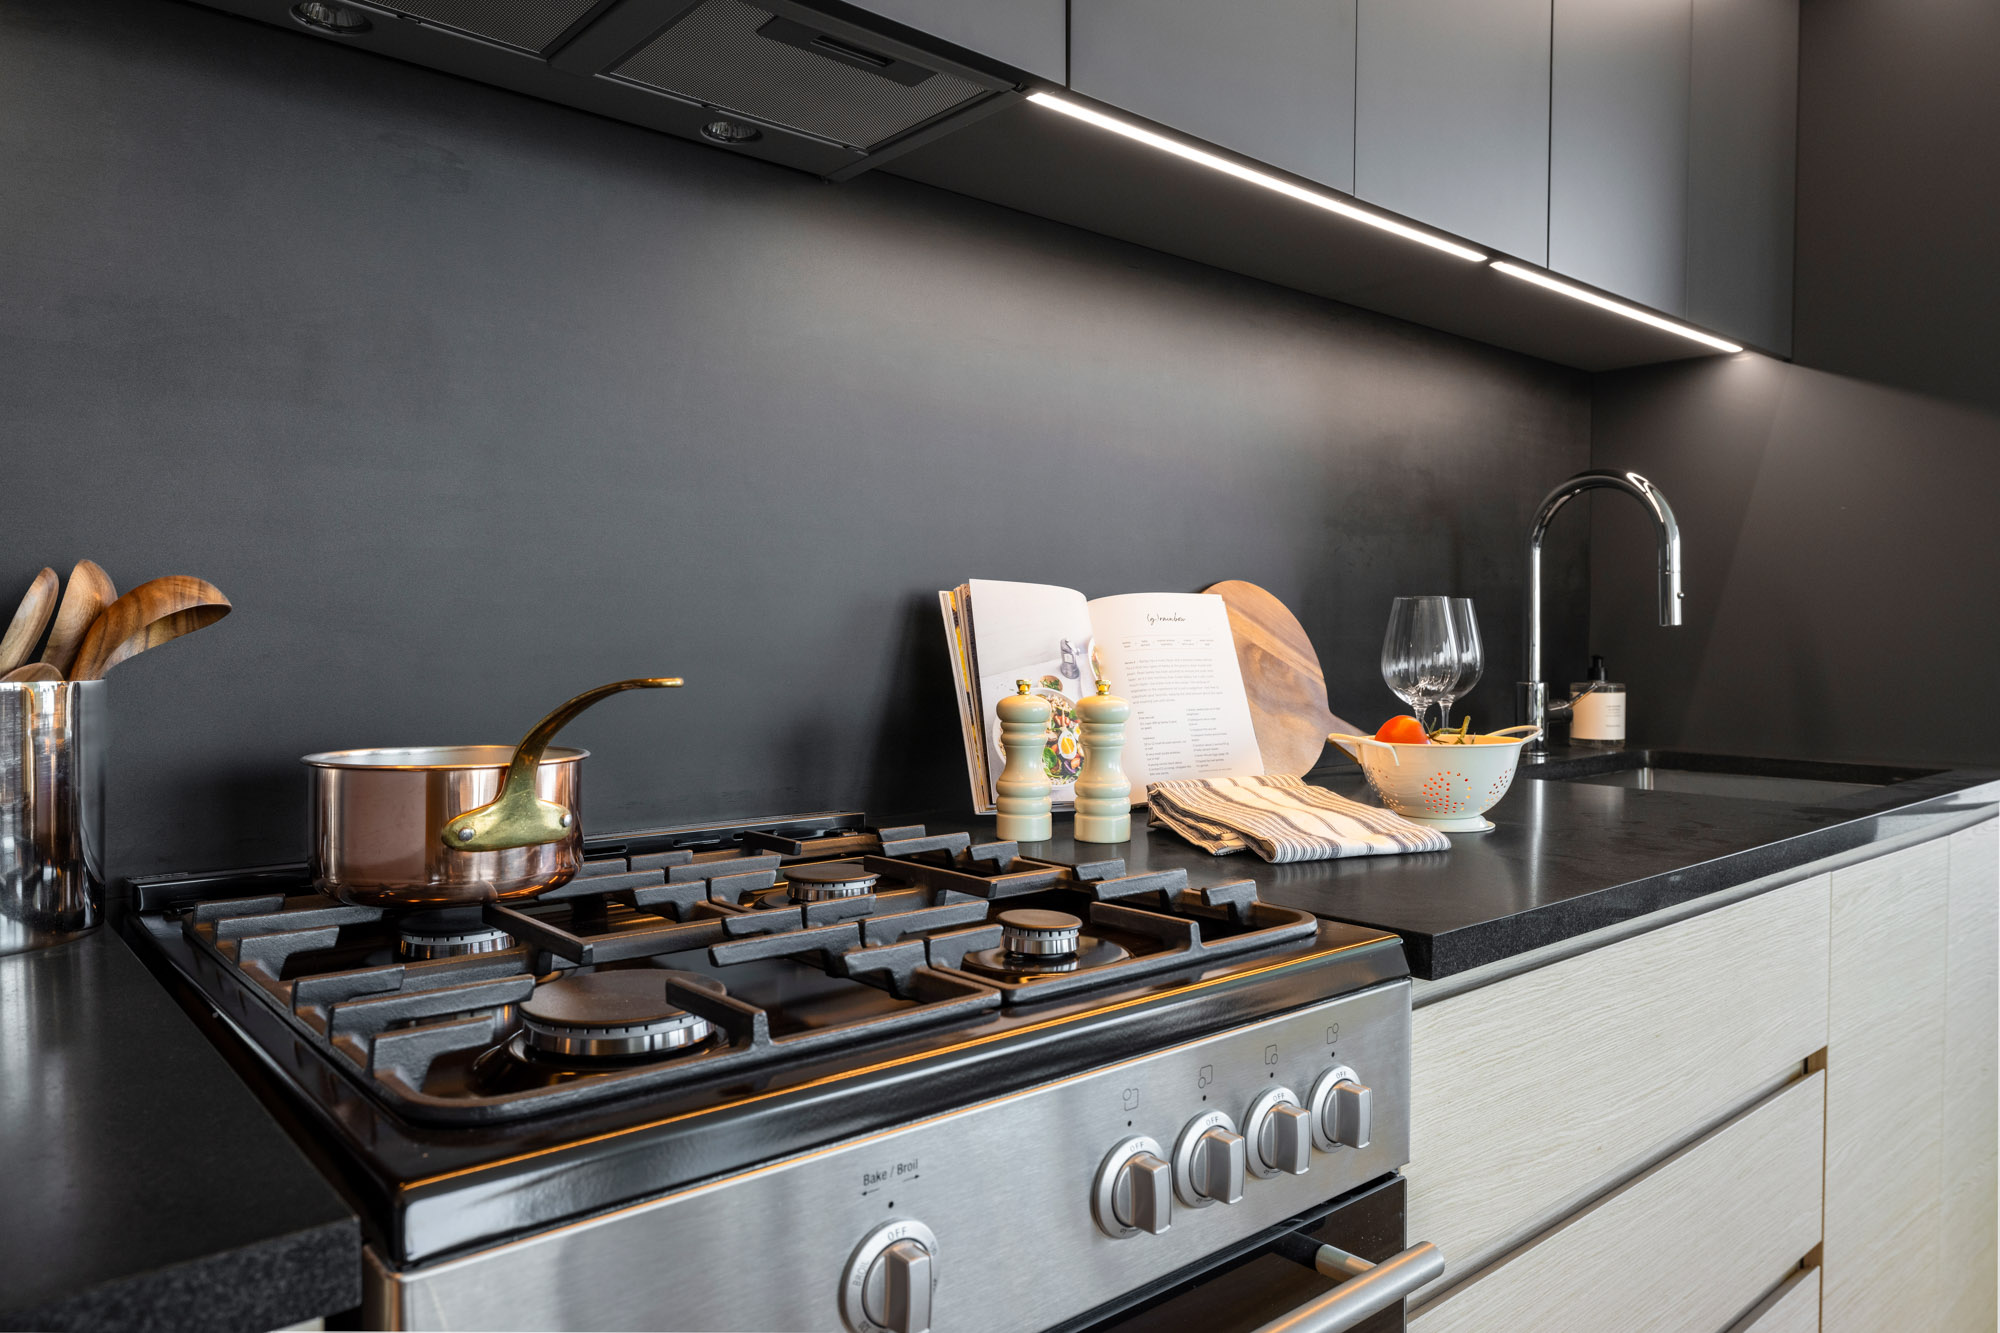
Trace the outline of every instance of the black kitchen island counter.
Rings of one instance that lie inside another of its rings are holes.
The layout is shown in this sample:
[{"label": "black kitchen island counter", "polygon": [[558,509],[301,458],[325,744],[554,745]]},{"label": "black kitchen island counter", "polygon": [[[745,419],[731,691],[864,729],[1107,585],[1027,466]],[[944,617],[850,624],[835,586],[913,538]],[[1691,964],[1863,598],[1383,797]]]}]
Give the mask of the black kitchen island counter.
[{"label": "black kitchen island counter", "polygon": [[0,959],[0,1329],[267,1330],[352,1308],[360,1303],[360,1239],[354,1215],[124,941],[108,929],[49,948]]},{"label": "black kitchen island counter", "polygon": [[[1497,827],[1487,833],[1451,835],[1451,851],[1270,865],[1247,853],[1213,858],[1165,830],[1149,829],[1127,844],[1102,846],[1101,856],[1124,856],[1131,871],[1181,866],[1211,881],[1218,876],[1253,878],[1266,901],[1312,911],[1320,917],[1393,931],[1402,936],[1413,976],[1426,981],[1446,978],[1934,826],[1939,833],[2000,801],[2000,774],[1980,769],[1935,772],[1814,806],[1520,776],[1487,818]],[[1023,855],[1087,861],[1098,845],[1072,843],[1070,816],[1058,814],[1050,843],[1022,845]],[[1356,768],[1349,766],[1311,774],[1315,784],[1375,804]],[[1603,753],[1555,752],[1546,772],[1586,772],[1606,762]],[[933,817],[932,828],[961,827],[990,838],[993,822]]]}]

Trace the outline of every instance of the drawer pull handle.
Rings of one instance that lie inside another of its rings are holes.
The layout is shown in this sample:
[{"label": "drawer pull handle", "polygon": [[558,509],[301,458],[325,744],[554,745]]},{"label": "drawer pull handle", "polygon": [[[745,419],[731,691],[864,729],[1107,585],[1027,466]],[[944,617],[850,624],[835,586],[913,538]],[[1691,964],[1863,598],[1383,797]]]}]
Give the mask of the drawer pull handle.
[{"label": "drawer pull handle", "polygon": [[1442,1253],[1430,1242],[1420,1242],[1378,1265],[1330,1245],[1319,1246],[1314,1258],[1314,1267],[1324,1275],[1342,1280],[1339,1286],[1261,1327],[1256,1333],[1343,1333],[1443,1274],[1445,1263]]}]

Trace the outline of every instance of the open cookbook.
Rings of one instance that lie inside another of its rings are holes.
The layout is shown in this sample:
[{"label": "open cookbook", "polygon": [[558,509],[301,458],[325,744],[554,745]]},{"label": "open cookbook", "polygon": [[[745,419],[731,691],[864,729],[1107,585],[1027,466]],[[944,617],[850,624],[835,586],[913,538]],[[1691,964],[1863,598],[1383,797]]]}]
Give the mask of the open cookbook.
[{"label": "open cookbook", "polygon": [[1259,775],[1263,767],[1224,602],[1213,594],[1135,593],[1088,600],[1078,591],[1049,585],[976,579],[939,594],[952,660],[975,811],[988,814],[996,808],[998,778],[1004,764],[995,705],[1023,679],[1051,704],[1052,717],[1043,759],[1055,809],[1071,809],[1083,757],[1076,700],[1094,692],[1099,678],[1132,706],[1121,764],[1132,783],[1135,805],[1144,803],[1148,781]]}]

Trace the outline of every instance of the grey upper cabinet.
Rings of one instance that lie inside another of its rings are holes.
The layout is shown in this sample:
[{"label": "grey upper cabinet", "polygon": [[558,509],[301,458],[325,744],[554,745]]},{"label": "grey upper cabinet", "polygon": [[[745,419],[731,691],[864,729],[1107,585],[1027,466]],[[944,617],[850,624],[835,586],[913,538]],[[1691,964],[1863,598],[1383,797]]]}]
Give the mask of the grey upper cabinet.
[{"label": "grey upper cabinet", "polygon": [[1694,0],[1689,138],[1689,188],[1686,315],[1690,320],[1785,356],[1791,349],[1799,0]]},{"label": "grey upper cabinet", "polygon": [[1057,83],[1066,82],[1065,0],[859,0],[860,7],[984,56]]},{"label": "grey upper cabinet", "polygon": [[1341,191],[1354,189],[1355,0],[1070,0],[1070,85],[1075,91]]},{"label": "grey upper cabinet", "polygon": [[1686,312],[1686,280],[1691,0],[1555,0],[1551,86],[1548,267],[1659,311],[1680,315]]},{"label": "grey upper cabinet", "polygon": [[1355,193],[1394,211],[1538,264],[1547,262],[1551,0],[1360,0],[1357,19]]}]

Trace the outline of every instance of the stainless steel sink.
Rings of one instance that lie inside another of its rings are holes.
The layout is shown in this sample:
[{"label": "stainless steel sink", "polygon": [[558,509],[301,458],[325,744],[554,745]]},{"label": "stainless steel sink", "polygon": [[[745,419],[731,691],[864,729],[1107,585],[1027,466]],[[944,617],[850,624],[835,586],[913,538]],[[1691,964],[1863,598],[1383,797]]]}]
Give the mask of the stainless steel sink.
[{"label": "stainless steel sink", "polygon": [[1528,778],[1799,805],[1820,805],[1871,792],[1937,771],[1883,766],[1770,759],[1645,750],[1602,752],[1570,750],[1553,752],[1545,762],[1522,766],[1521,775]]}]

